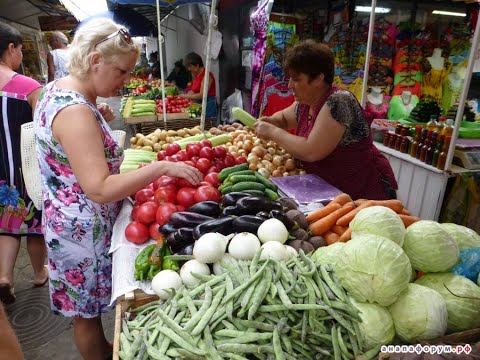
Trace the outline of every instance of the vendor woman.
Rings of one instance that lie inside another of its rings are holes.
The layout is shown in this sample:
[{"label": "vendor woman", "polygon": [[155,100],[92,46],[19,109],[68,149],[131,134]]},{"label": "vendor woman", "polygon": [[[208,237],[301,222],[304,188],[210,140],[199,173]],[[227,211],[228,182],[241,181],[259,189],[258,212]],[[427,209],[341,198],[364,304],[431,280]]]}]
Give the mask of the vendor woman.
[{"label": "vendor woman", "polygon": [[[182,97],[201,103],[203,98],[204,81],[205,73],[205,69],[201,56],[194,52],[192,52],[186,55],[185,61],[186,67],[189,72],[191,72],[193,80],[189,92]],[[206,117],[217,117],[216,90],[215,78],[212,72],[209,72],[209,86],[207,96]]]},{"label": "vendor woman", "polygon": [[[370,129],[371,116],[365,112],[353,94],[332,84],[334,79],[334,55],[328,46],[311,40],[307,40],[291,48],[287,53],[284,65],[286,74],[290,77],[289,88],[293,90],[295,101],[291,106],[268,117],[260,118],[256,125],[256,134],[260,138],[274,141],[288,152],[301,161],[307,173],[315,174],[355,199],[363,198],[380,200],[395,198],[397,185],[393,172],[388,161],[373,144]],[[284,130],[295,129],[295,136]]]}]

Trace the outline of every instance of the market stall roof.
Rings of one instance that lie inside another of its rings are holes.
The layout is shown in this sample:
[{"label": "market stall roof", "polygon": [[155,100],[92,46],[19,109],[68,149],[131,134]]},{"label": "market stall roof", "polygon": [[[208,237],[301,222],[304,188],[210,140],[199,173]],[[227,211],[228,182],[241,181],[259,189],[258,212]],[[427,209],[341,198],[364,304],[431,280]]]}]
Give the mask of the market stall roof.
[{"label": "market stall roof", "polygon": [[59,0],[30,0],[26,1],[10,0],[2,0],[0,3],[0,18],[36,29],[43,30],[39,18],[46,17],[52,17],[73,18],[70,13]]}]

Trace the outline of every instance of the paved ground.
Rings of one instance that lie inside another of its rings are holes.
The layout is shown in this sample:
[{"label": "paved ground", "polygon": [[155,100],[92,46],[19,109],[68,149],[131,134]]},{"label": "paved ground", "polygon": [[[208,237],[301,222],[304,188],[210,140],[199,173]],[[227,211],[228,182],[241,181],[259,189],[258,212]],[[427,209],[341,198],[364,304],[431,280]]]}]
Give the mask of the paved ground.
[{"label": "paved ground", "polygon": [[[17,297],[17,302],[5,308],[20,341],[26,360],[81,360],[73,341],[73,333],[72,320],[52,315],[50,310],[48,291],[48,286],[41,288],[33,288],[31,283],[32,271],[28,255],[26,250],[25,241],[22,240],[22,244],[15,268],[15,290]],[[132,136],[131,129],[125,127],[118,114],[120,99],[119,97],[106,100],[117,113],[117,119],[111,123],[112,129],[118,129],[127,131],[126,142],[128,147],[128,140]],[[114,310],[102,317],[108,341],[113,341],[114,319]]]}]

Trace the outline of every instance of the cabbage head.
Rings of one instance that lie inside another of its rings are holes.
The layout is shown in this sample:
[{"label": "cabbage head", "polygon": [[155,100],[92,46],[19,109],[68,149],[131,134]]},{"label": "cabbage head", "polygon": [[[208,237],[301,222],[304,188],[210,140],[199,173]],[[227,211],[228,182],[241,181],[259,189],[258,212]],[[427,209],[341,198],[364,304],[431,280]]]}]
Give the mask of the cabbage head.
[{"label": "cabbage head", "polygon": [[460,251],[466,249],[476,247],[480,247],[480,236],[473,230],[467,227],[459,225],[452,223],[443,223],[439,225],[441,225],[443,229],[449,233],[456,241],[458,245]]},{"label": "cabbage head", "polygon": [[405,240],[403,247],[404,251],[408,256],[414,269],[427,273],[432,272],[443,272],[447,271],[455,265],[459,259],[459,250],[456,241],[443,228],[440,224],[434,221],[422,220],[413,224],[407,228]]},{"label": "cabbage head", "polygon": [[403,245],[405,233],[405,227],[399,216],[392,210],[386,207],[380,206],[373,206],[360,210],[350,224],[350,228],[352,229],[352,238],[358,235],[369,234],[378,235],[391,240],[400,246]]},{"label": "cabbage head", "polygon": [[344,248],[347,243],[341,242],[336,242],[331,245],[318,248],[312,255],[312,259],[317,263],[325,265],[326,264],[333,265],[334,269],[338,261],[343,255]]},{"label": "cabbage head", "polygon": [[468,330],[480,327],[480,288],[473,282],[465,277],[449,273],[440,273],[436,274],[427,274],[418,279],[415,283],[421,285],[426,286],[435,290],[443,297],[446,303],[448,315],[448,332],[456,332]]},{"label": "cabbage head", "polygon": [[425,340],[433,339],[444,335],[447,329],[447,321],[448,315],[445,301],[438,292],[430,288],[416,284],[410,283],[405,291],[403,292],[395,303],[389,307],[390,312],[393,318],[396,332],[400,339],[410,343]]},{"label": "cabbage head", "polygon": [[410,280],[412,269],[408,258],[400,246],[388,239],[374,235],[358,235],[357,237],[347,242],[344,248],[344,256],[337,262],[336,269],[341,285],[349,292],[352,297],[361,302],[374,302],[384,306],[388,306],[395,302],[399,296],[406,287]]},{"label": "cabbage head", "polygon": [[391,343],[395,336],[395,330],[393,320],[391,315],[387,309],[377,304],[365,303],[358,302],[351,298],[353,304],[359,311],[359,315],[362,321],[358,324],[360,329],[361,336],[363,340],[364,350],[368,350],[381,345],[387,345]]}]

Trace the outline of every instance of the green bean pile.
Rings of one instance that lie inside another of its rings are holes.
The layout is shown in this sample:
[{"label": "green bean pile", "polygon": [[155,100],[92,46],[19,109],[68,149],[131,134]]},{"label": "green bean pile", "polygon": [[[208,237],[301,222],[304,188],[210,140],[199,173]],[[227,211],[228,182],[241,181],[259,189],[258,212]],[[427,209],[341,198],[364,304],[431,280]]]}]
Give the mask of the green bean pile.
[{"label": "green bean pile", "polygon": [[260,250],[251,262],[237,261],[224,266],[228,271],[218,276],[198,276],[202,283],[193,289],[182,288],[166,302],[153,302],[129,311],[137,316],[132,320],[123,320],[120,338],[121,349],[119,353],[121,359],[153,359],[164,360],[173,358],[186,359],[276,359],[280,360],[317,359],[353,359],[361,354],[363,359],[373,358],[378,352],[377,348],[364,352],[358,324],[360,320],[357,309],[352,305],[347,295],[339,284],[334,273],[326,266],[314,263],[310,258],[302,253],[286,263],[269,258],[260,260]]}]

